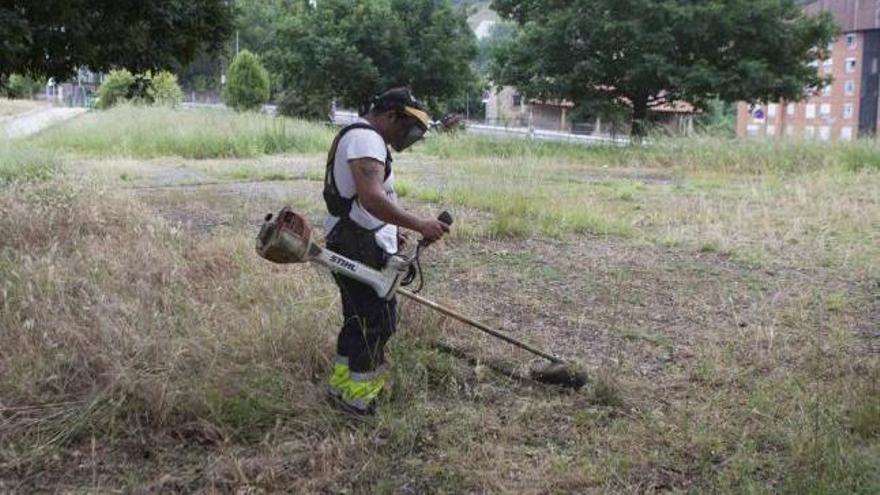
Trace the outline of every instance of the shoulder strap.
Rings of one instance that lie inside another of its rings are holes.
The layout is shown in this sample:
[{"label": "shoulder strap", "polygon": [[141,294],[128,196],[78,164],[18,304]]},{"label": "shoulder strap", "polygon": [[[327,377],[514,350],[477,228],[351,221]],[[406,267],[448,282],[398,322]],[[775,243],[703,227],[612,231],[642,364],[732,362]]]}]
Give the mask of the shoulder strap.
[{"label": "shoulder strap", "polygon": [[325,176],[325,186],[331,186],[337,193],[333,169],[338,146],[342,138],[350,131],[356,129],[368,129],[377,132],[375,128],[368,124],[360,122],[356,122],[345,127],[336,135],[329,151],[326,165]]},{"label": "shoulder strap", "polygon": [[[356,122],[345,127],[336,135],[329,151],[325,170],[324,189],[324,196],[329,212],[335,216],[340,217],[347,216],[351,208],[351,203],[355,200],[356,195],[351,198],[343,198],[339,192],[336,184],[334,171],[335,159],[339,143],[345,134],[354,129],[367,129],[379,133],[372,125],[362,122]],[[390,152],[388,150],[385,165],[385,181],[391,173],[391,164],[392,160]]]}]

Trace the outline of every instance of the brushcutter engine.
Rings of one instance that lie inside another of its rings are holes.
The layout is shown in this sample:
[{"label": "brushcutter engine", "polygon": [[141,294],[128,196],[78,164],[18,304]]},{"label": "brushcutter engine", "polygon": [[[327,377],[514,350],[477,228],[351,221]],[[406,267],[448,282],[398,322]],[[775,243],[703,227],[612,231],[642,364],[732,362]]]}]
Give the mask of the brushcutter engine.
[{"label": "brushcutter engine", "polygon": [[[401,283],[410,271],[410,267],[417,262],[420,249],[427,245],[422,240],[414,255],[397,254],[390,257],[384,269],[380,271],[323,248],[315,243],[312,238],[312,232],[307,220],[286,205],[273,219],[272,213],[267,215],[256,240],[256,250],[261,257],[276,263],[303,263],[311,261],[325,266],[335,273],[354,279],[373,288],[380,297],[389,300],[393,297]],[[446,220],[451,223],[451,216],[445,211],[440,220]]]}]

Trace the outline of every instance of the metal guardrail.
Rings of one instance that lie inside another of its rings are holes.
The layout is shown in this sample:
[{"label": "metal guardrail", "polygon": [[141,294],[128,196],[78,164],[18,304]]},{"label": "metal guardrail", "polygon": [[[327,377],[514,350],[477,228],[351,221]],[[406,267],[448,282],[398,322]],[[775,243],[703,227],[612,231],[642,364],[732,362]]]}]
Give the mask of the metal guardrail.
[{"label": "metal guardrail", "polygon": [[[578,134],[565,132],[522,127],[515,127],[483,124],[472,122],[466,122],[466,132],[473,134],[502,138],[529,139],[554,142],[566,142],[587,145],[627,146],[632,143],[628,137],[604,135]],[[335,111],[332,123],[343,126],[355,122],[358,117],[357,113],[349,111]]]},{"label": "metal guardrail", "polygon": [[505,138],[511,138],[530,139],[542,141],[565,142],[587,145],[627,146],[631,144],[629,138],[595,135],[572,134],[567,132],[544,130],[528,128],[503,127],[471,123],[466,123],[467,132],[474,134]]}]

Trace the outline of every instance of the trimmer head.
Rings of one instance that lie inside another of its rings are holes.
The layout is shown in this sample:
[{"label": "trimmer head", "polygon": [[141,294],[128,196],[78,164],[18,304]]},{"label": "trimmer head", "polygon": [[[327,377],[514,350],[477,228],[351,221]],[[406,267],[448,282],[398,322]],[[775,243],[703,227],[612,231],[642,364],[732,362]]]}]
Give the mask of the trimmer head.
[{"label": "trimmer head", "polygon": [[565,364],[559,363],[553,363],[543,368],[531,370],[530,374],[533,379],[539,382],[571,388],[578,390],[584,386],[588,380],[587,373],[576,370]]}]

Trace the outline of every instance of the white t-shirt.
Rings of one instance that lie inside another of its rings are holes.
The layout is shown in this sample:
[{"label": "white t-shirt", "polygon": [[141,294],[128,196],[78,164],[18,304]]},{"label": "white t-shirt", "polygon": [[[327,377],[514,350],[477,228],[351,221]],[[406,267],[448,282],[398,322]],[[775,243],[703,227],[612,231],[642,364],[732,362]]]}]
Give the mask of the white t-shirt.
[{"label": "white t-shirt", "polygon": [[[384,140],[378,133],[370,129],[352,129],[345,134],[339,142],[337,147],[334,164],[334,175],[336,186],[341,196],[345,198],[351,198],[357,194],[351,168],[350,161],[365,158],[370,158],[384,164],[388,155],[388,150]],[[376,243],[391,255],[398,252],[397,236],[398,232],[397,226],[386,224],[371,214],[356,199],[353,203],[349,216],[353,222],[369,230],[376,230]],[[397,198],[393,187],[394,181],[394,176],[393,171],[384,182],[384,189],[389,199],[396,204]],[[339,219],[329,214],[324,223],[324,231],[329,232],[335,226]],[[370,124],[365,119],[361,118],[357,122]]]}]

